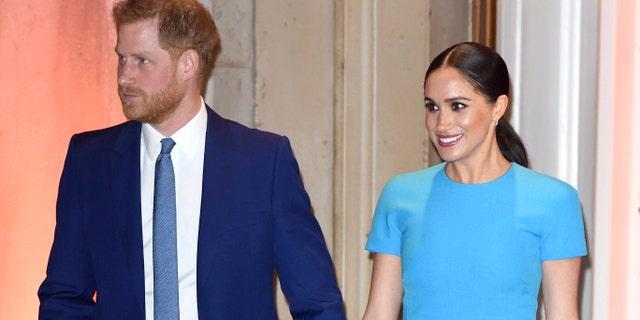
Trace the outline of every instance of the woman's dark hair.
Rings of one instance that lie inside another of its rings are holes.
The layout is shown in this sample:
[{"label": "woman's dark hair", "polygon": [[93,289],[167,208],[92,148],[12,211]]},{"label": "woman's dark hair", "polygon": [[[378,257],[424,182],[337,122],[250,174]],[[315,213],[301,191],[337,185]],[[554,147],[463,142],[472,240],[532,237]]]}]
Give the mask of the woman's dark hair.
[{"label": "woman's dark hair", "polygon": [[[485,96],[489,103],[494,103],[500,95],[509,95],[510,86],[508,70],[505,62],[495,51],[483,45],[472,42],[463,42],[450,47],[438,55],[431,63],[425,75],[425,82],[429,75],[440,68],[447,67],[455,68],[469,81],[477,92]],[[508,121],[502,117],[496,127],[496,138],[501,152],[508,161],[514,162],[528,168],[528,159],[525,147],[520,138]]]}]

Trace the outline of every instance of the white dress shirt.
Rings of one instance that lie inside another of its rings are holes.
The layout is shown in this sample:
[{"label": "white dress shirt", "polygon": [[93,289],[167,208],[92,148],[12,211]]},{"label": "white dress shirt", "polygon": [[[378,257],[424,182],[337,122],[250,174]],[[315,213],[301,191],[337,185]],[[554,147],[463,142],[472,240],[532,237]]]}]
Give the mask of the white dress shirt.
[{"label": "white dress shirt", "polygon": [[[177,241],[180,319],[198,319],[197,304],[196,273],[198,232],[201,200],[205,141],[207,122],[207,114],[203,100],[200,110],[195,117],[171,137],[176,144],[171,152],[175,175],[177,219]],[[164,137],[148,124],[143,124],[142,129],[140,150],[142,233],[144,261],[145,289],[145,310],[147,319],[153,319],[153,278],[152,223],[155,163],[161,149],[160,140]]]}]

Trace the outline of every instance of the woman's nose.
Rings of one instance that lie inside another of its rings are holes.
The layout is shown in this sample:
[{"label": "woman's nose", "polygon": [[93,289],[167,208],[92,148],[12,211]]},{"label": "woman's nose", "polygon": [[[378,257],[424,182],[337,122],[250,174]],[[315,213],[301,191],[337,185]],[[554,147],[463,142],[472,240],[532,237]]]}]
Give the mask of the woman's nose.
[{"label": "woman's nose", "polygon": [[439,131],[445,131],[450,128],[452,124],[450,116],[447,112],[440,112],[437,117],[437,122],[436,129]]}]

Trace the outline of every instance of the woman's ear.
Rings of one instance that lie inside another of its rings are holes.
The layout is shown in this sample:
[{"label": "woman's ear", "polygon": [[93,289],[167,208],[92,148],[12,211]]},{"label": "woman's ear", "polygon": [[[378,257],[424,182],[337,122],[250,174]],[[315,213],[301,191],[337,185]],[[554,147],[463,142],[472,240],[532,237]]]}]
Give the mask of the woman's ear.
[{"label": "woman's ear", "polygon": [[498,97],[494,105],[494,115],[493,119],[496,121],[503,117],[503,116],[507,110],[507,109],[509,102],[508,96],[503,94]]}]

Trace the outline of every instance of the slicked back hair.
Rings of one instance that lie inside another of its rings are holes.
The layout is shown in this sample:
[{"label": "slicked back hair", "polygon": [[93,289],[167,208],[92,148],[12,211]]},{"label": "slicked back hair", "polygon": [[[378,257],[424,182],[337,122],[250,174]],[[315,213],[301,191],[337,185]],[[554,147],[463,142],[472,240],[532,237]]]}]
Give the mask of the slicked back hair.
[{"label": "slicked back hair", "polygon": [[[483,95],[488,103],[494,103],[500,95],[509,96],[509,73],[505,62],[497,52],[483,45],[472,42],[463,42],[450,47],[438,55],[431,63],[425,75],[425,84],[428,77],[436,70],[446,67],[455,68],[465,77],[478,93]],[[508,121],[502,117],[496,127],[496,138],[501,152],[506,159],[526,167],[529,165],[527,153],[523,143],[518,135]]]},{"label": "slicked back hair", "polygon": [[213,62],[215,49],[219,46],[220,40],[214,20],[208,10],[196,0],[122,0],[114,5],[112,14],[117,30],[124,25],[151,19],[158,19],[158,40],[161,48],[169,52],[173,59],[177,59],[185,50],[192,49],[196,51],[200,60],[198,74],[202,79],[209,64]]}]

